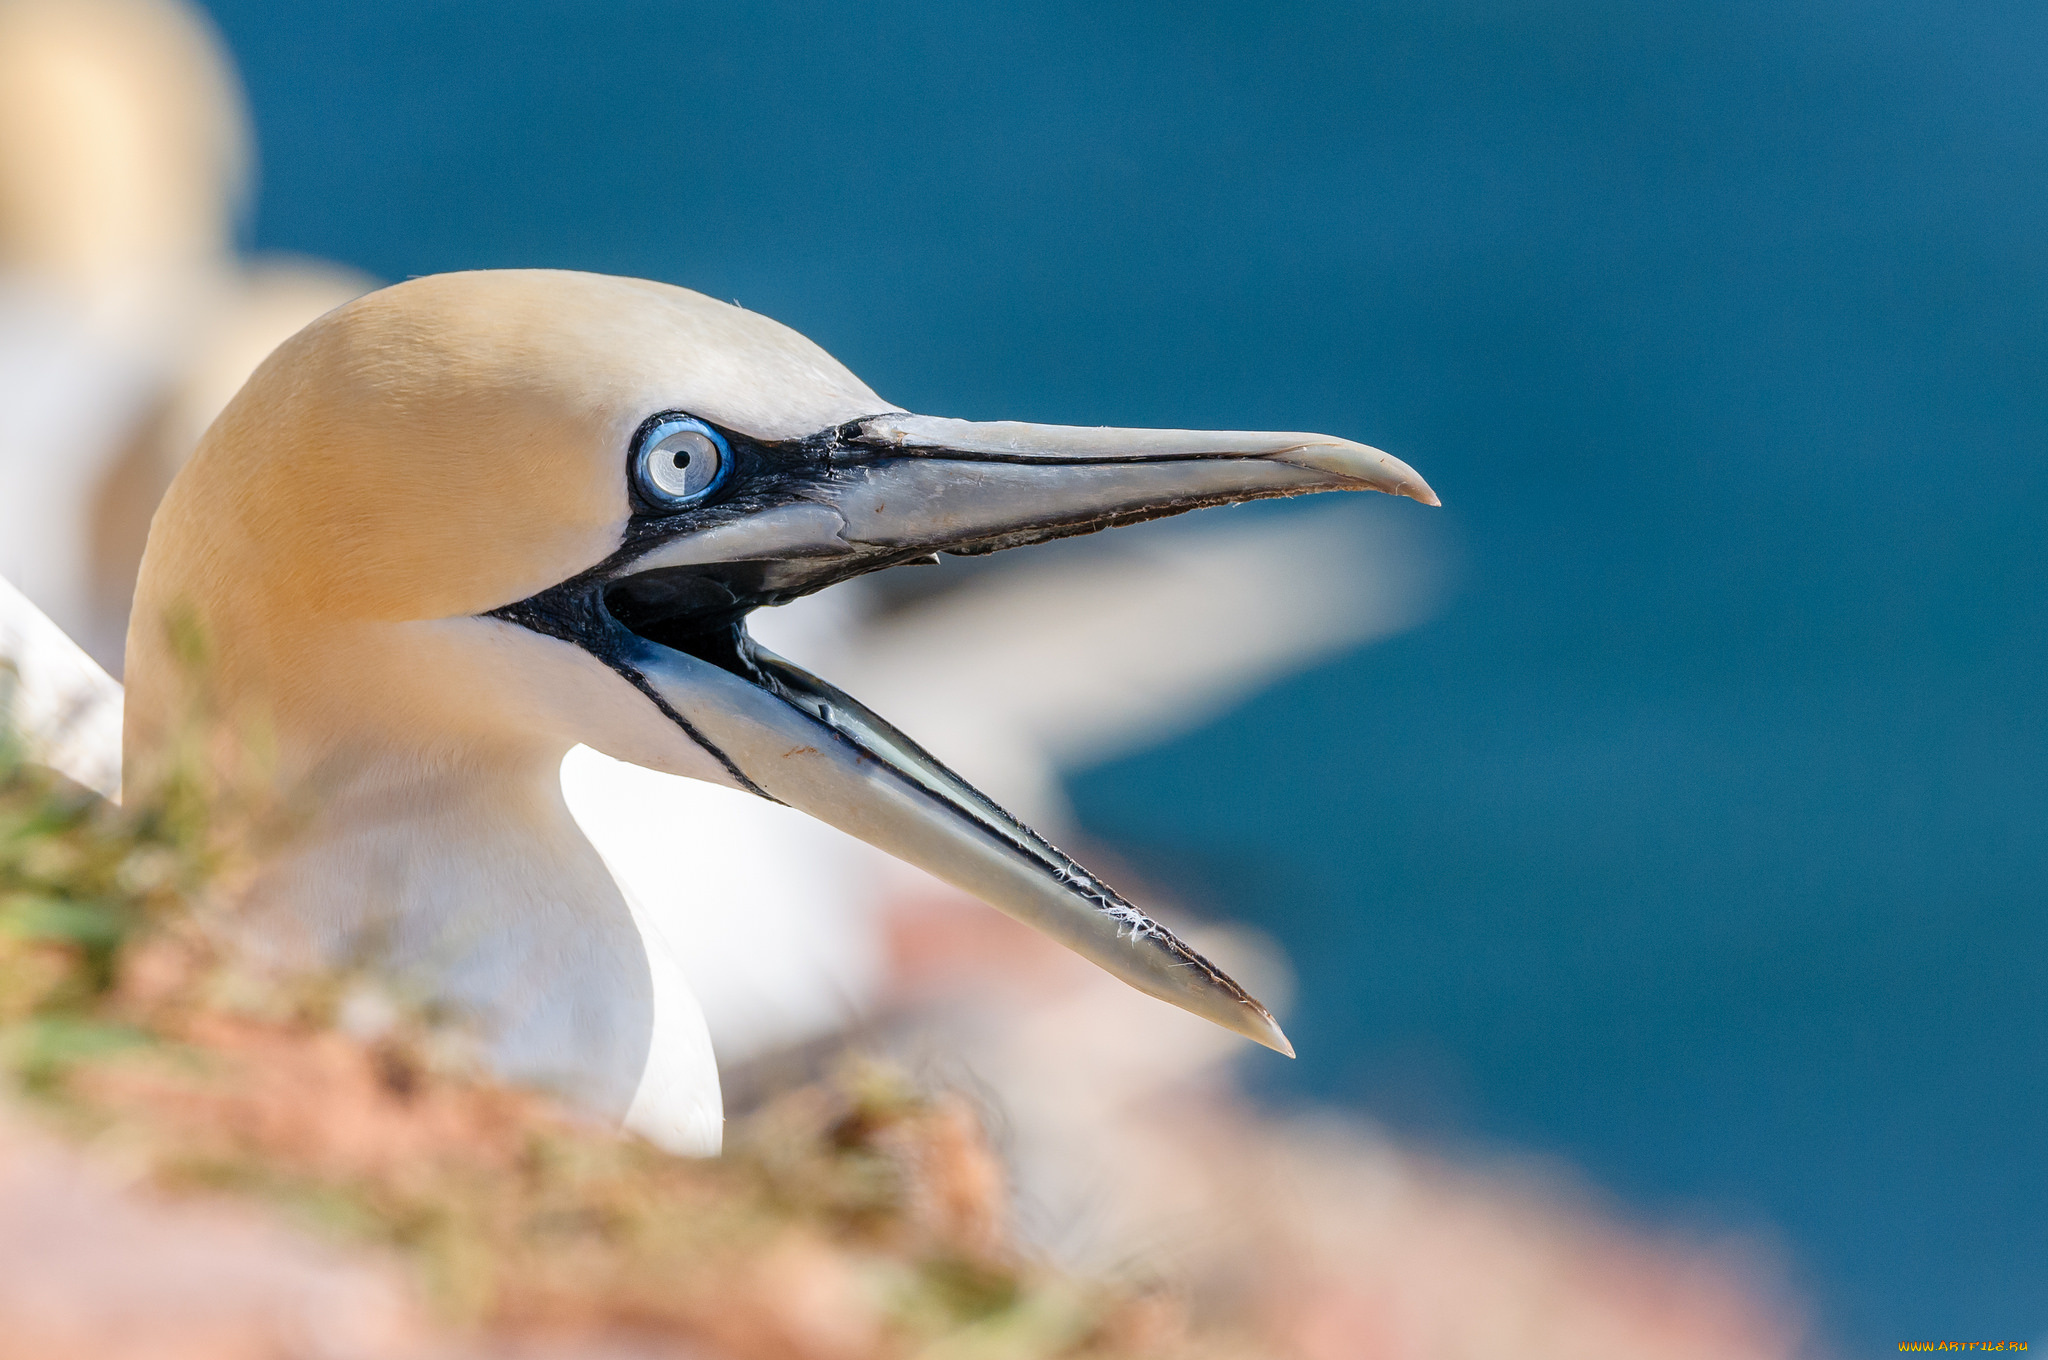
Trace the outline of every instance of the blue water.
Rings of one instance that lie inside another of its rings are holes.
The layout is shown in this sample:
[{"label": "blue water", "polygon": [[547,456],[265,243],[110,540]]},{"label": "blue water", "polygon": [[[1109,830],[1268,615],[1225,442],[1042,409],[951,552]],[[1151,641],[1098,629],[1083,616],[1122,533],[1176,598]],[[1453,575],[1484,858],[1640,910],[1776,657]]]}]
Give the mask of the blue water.
[{"label": "blue water", "polygon": [[1276,1097],[1339,1098],[1431,1135],[1563,1158],[1647,1217],[1774,1235],[1844,1351],[1889,1350],[1903,1337],[2038,1338],[2048,1323],[2048,911],[2048,583],[2048,11],[2030,5],[1525,3],[995,5],[364,1],[345,6],[214,5],[250,84],[267,168],[253,243],[344,259],[385,276],[533,263],[655,275],[735,298],[810,333],[896,402],[939,413],[1073,422],[1326,429],[1390,447],[1423,469],[1447,501],[1432,530],[1460,564],[1449,606],[1421,630],[1298,678],[1189,738],[1077,778],[1075,794],[1096,835],[1284,941],[1300,966],[1299,1063],[1261,1072]]}]

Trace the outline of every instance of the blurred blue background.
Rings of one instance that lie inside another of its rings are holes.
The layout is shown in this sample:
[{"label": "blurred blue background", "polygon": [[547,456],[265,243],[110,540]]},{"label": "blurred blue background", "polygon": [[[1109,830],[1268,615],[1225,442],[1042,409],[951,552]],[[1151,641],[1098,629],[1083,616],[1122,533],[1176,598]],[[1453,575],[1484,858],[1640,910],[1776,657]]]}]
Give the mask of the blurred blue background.
[{"label": "blurred blue background", "polygon": [[2048,497],[2048,12],[2035,5],[1578,3],[850,5],[394,0],[311,7],[222,0],[211,7],[249,82],[265,164],[252,245],[340,258],[389,279],[454,268],[545,264],[660,277],[738,300],[803,330],[909,408],[990,419],[1330,430],[1391,448],[1432,479],[1461,564],[1449,605],[1427,626],[1293,681],[1196,734],[1076,781],[1086,822],[1138,864],[1279,937],[1300,967],[1296,1065],[1263,1068],[1274,1095],[1350,1101],[1403,1128],[1565,1160],[1640,1216],[1774,1237],[1836,1345],[1856,1353],[1911,1337],[2038,1338],[2048,1321],[2047,725],[2040,693],[2048,632],[2042,565]]}]

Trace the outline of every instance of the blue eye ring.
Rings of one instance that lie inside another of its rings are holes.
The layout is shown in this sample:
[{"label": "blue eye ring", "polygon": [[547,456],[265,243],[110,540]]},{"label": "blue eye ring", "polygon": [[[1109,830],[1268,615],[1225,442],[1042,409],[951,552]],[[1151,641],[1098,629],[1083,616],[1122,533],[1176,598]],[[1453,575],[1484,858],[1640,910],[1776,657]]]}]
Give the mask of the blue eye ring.
[{"label": "blue eye ring", "polygon": [[631,465],[635,489],[648,504],[661,511],[671,511],[701,502],[719,489],[730,474],[733,460],[730,446],[723,435],[703,420],[672,412],[651,419],[636,438]]}]

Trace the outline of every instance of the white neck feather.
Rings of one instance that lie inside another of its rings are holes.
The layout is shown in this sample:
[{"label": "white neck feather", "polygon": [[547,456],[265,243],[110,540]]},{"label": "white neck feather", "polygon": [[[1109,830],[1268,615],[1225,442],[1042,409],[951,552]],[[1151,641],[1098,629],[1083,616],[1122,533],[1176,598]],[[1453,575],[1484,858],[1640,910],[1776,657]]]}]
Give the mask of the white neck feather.
[{"label": "white neck feather", "polygon": [[401,756],[355,763],[348,777],[323,790],[319,815],[290,851],[268,867],[254,890],[258,909],[281,910],[319,958],[399,966],[403,983],[476,1019],[489,1040],[492,1060],[502,1075],[555,1090],[678,1151],[707,1154],[718,1150],[722,1115],[718,1078],[701,1012],[671,954],[577,826],[562,798],[558,760],[525,756],[429,769]]}]

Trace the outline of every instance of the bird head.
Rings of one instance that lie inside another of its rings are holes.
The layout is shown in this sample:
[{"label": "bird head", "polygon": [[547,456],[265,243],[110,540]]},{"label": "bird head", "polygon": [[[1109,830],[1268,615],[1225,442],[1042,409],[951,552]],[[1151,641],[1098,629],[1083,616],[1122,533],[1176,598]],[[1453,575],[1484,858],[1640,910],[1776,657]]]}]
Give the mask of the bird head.
[{"label": "bird head", "polygon": [[208,640],[215,681],[227,703],[261,706],[288,757],[314,772],[355,752],[412,750],[439,766],[484,749],[561,752],[577,741],[642,766],[729,785],[794,807],[923,868],[1055,937],[1138,988],[1288,1053],[1273,1017],[1227,976],[850,696],[749,639],[747,615],[865,573],[946,553],[982,553],[1222,503],[1335,489],[1379,490],[1437,503],[1417,473],[1381,451],[1323,435],[1062,427],[915,416],[884,400],[815,344],[766,318],[670,285],[560,272],[510,271],[428,276],[371,294],[332,312],[277,349],[224,412],[172,488],[152,528],[130,640],[130,769],[147,762],[169,716],[171,660],[162,620],[189,616]]}]

